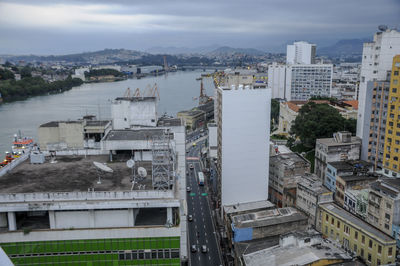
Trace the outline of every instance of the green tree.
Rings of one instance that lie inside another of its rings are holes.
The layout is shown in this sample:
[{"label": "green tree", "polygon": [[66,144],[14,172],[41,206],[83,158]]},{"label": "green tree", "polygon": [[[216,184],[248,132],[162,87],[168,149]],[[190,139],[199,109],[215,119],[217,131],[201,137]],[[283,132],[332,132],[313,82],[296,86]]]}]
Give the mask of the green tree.
[{"label": "green tree", "polygon": [[341,116],[337,110],[327,104],[317,104],[313,102],[309,102],[301,107],[297,116],[291,128],[291,133],[300,138],[303,145],[310,148],[314,147],[317,138],[323,138],[332,137],[333,133],[343,130],[350,130],[350,132],[355,133],[356,126],[356,120],[347,120]]},{"label": "green tree", "polygon": [[14,74],[10,71],[6,69],[0,69],[0,80],[3,80],[14,79]]},{"label": "green tree", "polygon": [[32,72],[32,68],[28,66],[23,67],[20,71],[21,77],[22,78],[32,77],[31,72]]},{"label": "green tree", "polygon": [[273,124],[278,124],[279,120],[280,105],[279,101],[275,99],[271,99],[271,128]]}]

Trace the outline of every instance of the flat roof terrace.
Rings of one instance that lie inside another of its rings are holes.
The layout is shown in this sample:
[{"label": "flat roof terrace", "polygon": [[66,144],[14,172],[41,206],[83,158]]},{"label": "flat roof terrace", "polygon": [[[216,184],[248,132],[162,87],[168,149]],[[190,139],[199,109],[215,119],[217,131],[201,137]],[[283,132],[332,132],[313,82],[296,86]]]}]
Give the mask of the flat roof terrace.
[{"label": "flat roof terrace", "polygon": [[[77,156],[60,156],[56,158],[57,163],[51,163],[47,157],[45,164],[30,164],[29,160],[22,163],[10,172],[0,178],[0,193],[24,193],[47,192],[86,192],[90,189],[94,189],[94,191],[130,191],[132,186],[131,179],[132,173],[132,169],[127,167],[125,162],[111,162],[106,165],[112,169],[114,173],[107,173],[102,171],[98,171],[92,162],[106,163],[109,156]],[[136,166],[143,166],[147,171],[147,176],[144,180],[139,182],[141,186],[141,190],[153,190],[151,176],[151,161],[137,162]],[[99,173],[101,174],[101,184],[97,184]],[[138,190],[138,184],[132,190]]]}]

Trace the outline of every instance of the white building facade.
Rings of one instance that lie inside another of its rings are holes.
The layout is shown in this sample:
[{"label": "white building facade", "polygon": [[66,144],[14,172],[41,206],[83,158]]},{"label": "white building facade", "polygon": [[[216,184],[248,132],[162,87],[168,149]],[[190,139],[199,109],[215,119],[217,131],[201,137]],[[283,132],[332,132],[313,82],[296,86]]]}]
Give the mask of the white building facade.
[{"label": "white building facade", "polygon": [[269,65],[268,70],[268,88],[270,88],[272,93],[272,98],[286,99],[287,98],[286,93],[286,65],[274,62],[272,65]]},{"label": "white building facade", "polygon": [[316,45],[312,44],[302,41],[299,42],[295,42],[291,45],[287,45],[287,54],[286,63],[289,64],[315,64]]},{"label": "white building facade", "polygon": [[268,199],[269,146],[270,123],[271,93],[270,89],[254,89],[249,86],[240,86],[236,87],[222,87],[218,88],[218,107],[219,111],[218,120],[218,169],[221,179],[220,189],[221,193],[221,202],[222,206],[265,200]]},{"label": "white building facade", "polygon": [[307,100],[314,96],[329,97],[332,85],[332,79],[333,65],[329,64],[313,64],[307,65],[290,65],[287,70],[286,77],[286,90],[287,100]]},{"label": "white building facade", "polygon": [[357,136],[362,137],[364,129],[364,120],[366,101],[368,100],[366,96],[367,86],[367,81],[382,81],[387,79],[388,71],[391,71],[392,67],[393,58],[396,54],[400,54],[400,32],[393,29],[388,29],[385,31],[375,33],[373,42],[368,43],[364,43],[359,88],[358,96],[359,104],[358,108],[357,131]]},{"label": "white building facade", "polygon": [[112,119],[113,125],[113,129],[129,129],[141,126],[146,126],[155,127],[157,124],[157,97],[118,97],[112,102],[111,109]]}]

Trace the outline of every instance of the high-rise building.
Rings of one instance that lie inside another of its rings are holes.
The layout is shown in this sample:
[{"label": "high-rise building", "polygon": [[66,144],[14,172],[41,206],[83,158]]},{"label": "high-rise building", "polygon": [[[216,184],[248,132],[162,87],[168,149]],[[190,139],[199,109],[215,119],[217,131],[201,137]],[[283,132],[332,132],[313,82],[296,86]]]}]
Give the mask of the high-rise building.
[{"label": "high-rise building", "polygon": [[367,97],[367,81],[383,81],[387,79],[388,71],[390,71],[392,67],[392,60],[395,55],[400,53],[400,32],[394,29],[387,29],[387,30],[375,33],[373,42],[364,43],[360,79],[360,83],[358,95],[359,103],[357,125],[357,136],[363,137],[363,132],[365,129],[364,123],[367,122],[364,118],[366,104],[368,100]]},{"label": "high-rise building", "polygon": [[297,65],[289,65],[287,69],[286,78],[286,96],[287,100],[307,100],[314,96],[329,97],[332,85],[332,77],[333,65],[329,64],[299,64]]},{"label": "high-rise building", "polygon": [[315,64],[316,44],[312,44],[302,41],[299,42],[295,42],[291,45],[287,45],[287,56],[286,63],[289,64]]},{"label": "high-rise building", "polygon": [[271,93],[270,89],[260,88],[255,88],[250,85],[242,86],[244,85],[234,86],[226,87],[219,87],[217,101],[218,113],[217,122],[218,128],[217,132],[218,138],[218,169],[220,180],[219,188],[221,195],[222,206],[264,200],[268,199],[269,146],[270,123]]},{"label": "high-rise building", "polygon": [[390,85],[388,108],[386,123],[385,141],[384,148],[384,155],[383,159],[384,163],[385,174],[388,174],[394,177],[398,177],[400,174],[399,152],[400,150],[400,83],[400,74],[399,76],[400,68],[400,55],[396,55],[393,59],[391,74]]},{"label": "high-rise building", "polygon": [[272,98],[286,99],[287,101],[294,100],[307,100],[314,96],[330,97],[332,85],[332,77],[333,65],[329,64],[299,64],[281,65],[274,63],[269,66],[268,75],[268,86],[272,91]]},{"label": "high-rise building", "polygon": [[362,138],[361,159],[373,163],[375,171],[383,168],[383,159],[385,136],[386,119],[388,107],[390,81],[368,81],[366,88],[366,99],[364,107],[365,111],[362,118],[358,118],[364,120],[363,125],[364,126]]}]

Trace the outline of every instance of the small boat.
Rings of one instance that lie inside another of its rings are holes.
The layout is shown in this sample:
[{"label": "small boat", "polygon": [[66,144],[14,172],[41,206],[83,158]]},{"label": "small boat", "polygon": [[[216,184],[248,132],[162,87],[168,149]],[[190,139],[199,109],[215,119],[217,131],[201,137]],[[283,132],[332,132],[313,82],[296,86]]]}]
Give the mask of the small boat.
[{"label": "small boat", "polygon": [[34,143],[33,138],[29,137],[22,137],[20,132],[19,135],[15,134],[14,137],[13,145],[12,146],[12,152],[17,154],[21,154],[26,152],[30,150],[33,146]]}]

